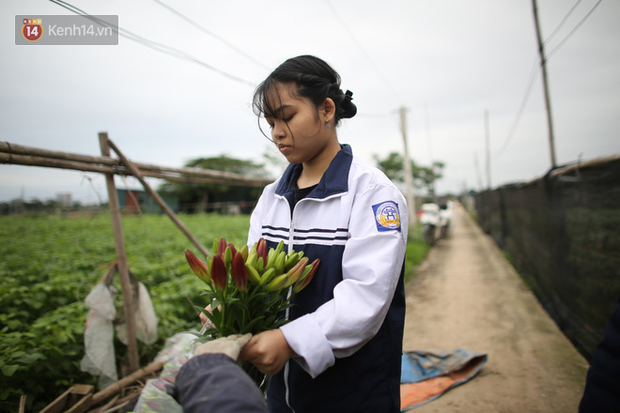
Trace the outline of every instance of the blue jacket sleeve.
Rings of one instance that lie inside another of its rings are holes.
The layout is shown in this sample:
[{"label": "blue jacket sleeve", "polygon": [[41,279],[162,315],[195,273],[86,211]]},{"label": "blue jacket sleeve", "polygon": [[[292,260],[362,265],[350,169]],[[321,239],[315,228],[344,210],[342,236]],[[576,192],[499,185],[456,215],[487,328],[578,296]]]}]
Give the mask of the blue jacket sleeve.
[{"label": "blue jacket sleeve", "polygon": [[620,408],[620,299],[613,314],[606,325],[605,335],[602,341],[597,346],[594,352],[592,362],[587,374],[585,389],[579,408],[579,413],[595,413],[618,412]]},{"label": "blue jacket sleeve", "polygon": [[182,405],[184,413],[207,413],[211,412],[226,413],[240,412],[255,413],[264,413],[268,412],[262,393],[248,375],[230,358],[222,354],[206,354],[190,358],[180,370],[175,383],[174,395],[178,402]]}]

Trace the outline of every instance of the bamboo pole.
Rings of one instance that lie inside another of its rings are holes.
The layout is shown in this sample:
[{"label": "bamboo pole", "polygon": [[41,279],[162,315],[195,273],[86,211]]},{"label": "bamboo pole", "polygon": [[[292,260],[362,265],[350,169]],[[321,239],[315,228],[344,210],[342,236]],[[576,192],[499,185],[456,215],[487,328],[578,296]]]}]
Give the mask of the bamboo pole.
[{"label": "bamboo pole", "polygon": [[[58,151],[53,151],[5,142],[0,142],[0,163],[19,164],[24,165],[50,167],[104,173],[129,174],[117,159],[84,155]],[[146,176],[182,182],[196,182],[261,187],[266,185],[273,180],[259,177],[251,177],[229,172],[210,170],[199,168],[174,168],[142,163],[135,163],[136,167],[140,169],[145,177]]]},{"label": "bamboo pole", "polygon": [[149,375],[157,372],[163,368],[164,363],[163,361],[159,361],[150,364],[132,373],[113,384],[94,394],[91,400],[91,405],[95,405],[118,393],[120,393],[123,389],[137,381]]},{"label": "bamboo pole", "polygon": [[[129,371],[134,373],[139,367],[139,361],[136,338],[136,329],[133,302],[133,293],[129,277],[129,272],[127,258],[125,250],[123,233],[120,210],[113,174],[105,174],[109,201],[109,207],[111,216],[119,274],[121,280],[122,292],[127,331],[127,341],[129,365]],[[101,132],[99,137],[101,152],[103,156],[110,156],[107,133]]]},{"label": "bamboo pole", "polygon": [[108,140],[107,142],[121,160],[121,161],[141,183],[145,189],[177,226],[196,247],[203,255],[208,256],[212,255],[194,236],[179,219],[169,206],[165,202],[157,192],[152,189],[146,181],[137,167],[127,158],[124,155],[112,141]]}]

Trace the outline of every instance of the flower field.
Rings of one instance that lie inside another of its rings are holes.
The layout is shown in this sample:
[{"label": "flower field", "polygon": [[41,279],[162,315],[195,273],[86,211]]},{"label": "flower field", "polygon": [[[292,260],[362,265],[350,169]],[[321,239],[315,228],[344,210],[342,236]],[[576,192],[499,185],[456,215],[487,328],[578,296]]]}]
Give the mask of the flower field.
[{"label": "flower field", "polygon": [[[39,411],[74,383],[95,384],[97,380],[79,370],[80,363],[84,353],[83,337],[84,325],[88,312],[84,305],[84,298],[105,274],[110,264],[116,261],[110,215],[104,212],[73,216],[0,216],[0,363],[0,411],[17,411],[20,394],[27,394],[27,411]],[[149,347],[138,342],[141,366],[147,365],[162,347],[165,339],[179,332],[199,328],[198,310],[192,305],[203,307],[207,299],[202,294],[205,285],[192,273],[184,254],[185,249],[196,249],[166,216],[161,215],[123,216],[123,227],[129,267],[134,276],[146,285],[151,297],[158,320],[158,340]],[[180,219],[208,249],[221,236],[234,245],[245,245],[250,216],[194,215],[180,215]],[[408,273],[425,256],[428,247],[421,241],[409,241],[407,255]],[[122,366],[127,356],[126,347],[116,340],[117,366]],[[114,283],[120,289],[120,281],[117,276]],[[119,293],[117,308],[122,306]]]},{"label": "flower field", "polygon": [[[95,383],[92,377],[78,369],[84,353],[83,342],[84,324],[88,311],[84,305],[84,298],[106,273],[109,265],[116,260],[110,217],[106,212],[75,217],[47,216],[0,217],[0,361],[0,411],[16,411],[20,394],[27,394],[28,410],[38,410],[48,404],[74,383]],[[198,315],[190,300],[197,306],[204,305],[205,298],[200,296],[204,284],[192,274],[184,255],[184,249],[195,248],[165,215],[123,216],[123,226],[130,271],[148,288],[158,319],[158,341],[149,347],[138,342],[142,365],[146,365],[162,347],[164,340],[177,332],[199,327]],[[214,240],[223,237],[240,246],[246,242],[250,216],[187,215],[179,217],[201,242],[209,248]],[[116,348],[118,366],[127,357],[125,347],[119,342]],[[117,276],[114,283],[120,288],[120,281]]]}]

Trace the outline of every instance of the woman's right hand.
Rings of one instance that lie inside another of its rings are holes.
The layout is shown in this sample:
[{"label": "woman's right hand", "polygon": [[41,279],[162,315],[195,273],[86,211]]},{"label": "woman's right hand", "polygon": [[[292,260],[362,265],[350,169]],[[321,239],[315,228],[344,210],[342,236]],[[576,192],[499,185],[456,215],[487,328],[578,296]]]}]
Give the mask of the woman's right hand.
[{"label": "woman's right hand", "polygon": [[[208,324],[207,328],[211,328],[214,327],[210,320],[209,319],[204,313],[205,312],[201,312],[199,315],[200,320],[203,327],[206,325],[204,324]],[[204,311],[210,313],[212,312],[211,308],[211,304],[210,304],[205,307]]]}]

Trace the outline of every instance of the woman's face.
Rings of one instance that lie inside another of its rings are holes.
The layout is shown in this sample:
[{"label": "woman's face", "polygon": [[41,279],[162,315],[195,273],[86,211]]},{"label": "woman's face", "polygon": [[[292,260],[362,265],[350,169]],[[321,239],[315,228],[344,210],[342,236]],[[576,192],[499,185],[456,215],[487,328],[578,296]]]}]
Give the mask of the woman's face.
[{"label": "woman's face", "polygon": [[293,97],[291,92],[296,91],[296,84],[278,84],[268,93],[270,106],[274,109],[273,113],[265,113],[265,118],[271,129],[271,136],[274,143],[290,163],[305,163],[310,162],[319,156],[330,143],[335,136],[325,125],[326,119],[322,107],[317,108],[307,97]]}]

